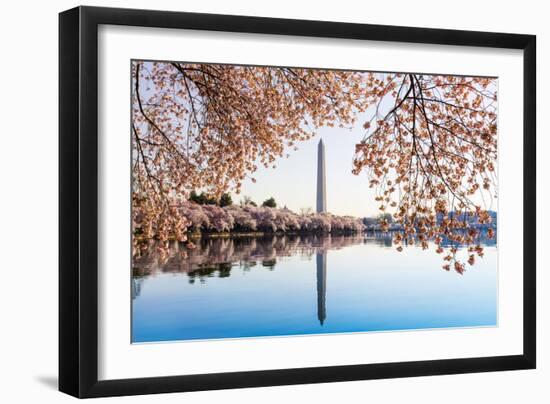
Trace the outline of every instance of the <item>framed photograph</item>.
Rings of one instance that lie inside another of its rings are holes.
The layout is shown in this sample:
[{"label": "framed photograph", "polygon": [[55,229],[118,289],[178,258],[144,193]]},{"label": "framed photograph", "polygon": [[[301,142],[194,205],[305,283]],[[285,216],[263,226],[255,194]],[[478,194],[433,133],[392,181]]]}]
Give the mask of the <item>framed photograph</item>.
[{"label": "framed photograph", "polygon": [[157,11],[80,7],[60,13],[60,256],[59,389],[78,398],[418,376],[535,368],[535,98],[536,36],[525,35]]}]

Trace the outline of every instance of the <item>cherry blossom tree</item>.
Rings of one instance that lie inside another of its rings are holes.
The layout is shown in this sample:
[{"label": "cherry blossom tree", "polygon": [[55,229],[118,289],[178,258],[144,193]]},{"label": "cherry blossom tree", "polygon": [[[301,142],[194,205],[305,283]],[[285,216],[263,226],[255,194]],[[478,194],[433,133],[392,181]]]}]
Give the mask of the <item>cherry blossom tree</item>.
[{"label": "cherry blossom tree", "polygon": [[322,70],[157,62],[153,63],[135,61],[132,65],[132,113],[133,165],[132,202],[134,237],[134,253],[138,253],[143,240],[155,237],[165,242],[171,238],[186,241],[185,229],[189,224],[187,219],[179,214],[177,208],[193,189],[202,189],[217,197],[230,188],[239,194],[242,180],[256,170],[258,162],[266,167],[274,165],[277,158],[300,142],[314,136],[314,128],[326,125],[353,125],[357,112],[364,110],[359,73]]},{"label": "cherry blossom tree", "polygon": [[[457,259],[455,246],[446,250],[441,246],[444,238],[469,246],[468,264],[474,265],[475,255],[483,257],[483,248],[477,243],[479,228],[469,219],[475,217],[478,225],[484,225],[492,221],[488,211],[497,195],[496,172],[497,146],[497,105],[496,80],[488,78],[409,74],[378,74],[368,73],[367,85],[372,91],[368,99],[374,110],[371,119],[365,122],[366,136],[357,146],[353,173],[368,171],[370,186],[376,188],[381,211],[393,210],[393,218],[403,227],[403,232],[395,233],[394,242],[399,250],[418,241],[425,250],[429,239],[435,240],[437,253],[445,253],[443,269],[449,270],[451,265],[461,274],[464,270],[464,263]],[[380,223],[384,229],[390,224],[383,218]]]},{"label": "cherry blossom tree", "polygon": [[[367,175],[370,186],[376,189],[376,198],[382,213],[389,213],[404,231],[395,233],[394,240],[397,249],[416,243],[427,249],[429,239],[435,240],[436,252],[443,253],[445,270],[452,267],[461,274],[465,264],[456,257],[456,248],[444,246],[444,239],[467,245],[469,253],[466,261],[472,265],[484,251],[477,241],[479,225],[485,225],[492,219],[488,212],[497,196],[496,172],[497,144],[497,82],[491,78],[416,74],[374,73],[313,69],[135,61],[132,65],[132,108],[133,164],[132,203],[134,238],[134,253],[139,254],[153,237],[165,245],[171,239],[185,241],[188,227],[207,226],[220,231],[234,227],[235,219],[228,211],[215,206],[203,212],[209,221],[185,213],[181,208],[192,190],[203,190],[217,200],[227,191],[239,193],[243,179],[253,176],[259,165],[274,167],[278,159],[290,152],[301,142],[314,136],[316,128],[335,125],[352,127],[360,116],[366,137],[356,146],[352,172]],[[341,218],[315,215],[293,216],[290,224],[284,213],[256,210],[246,204],[250,218],[240,217],[236,222],[249,227],[252,219],[258,227],[274,231],[288,227],[330,230],[345,227]],[[383,215],[380,223],[383,229],[389,224]]]}]

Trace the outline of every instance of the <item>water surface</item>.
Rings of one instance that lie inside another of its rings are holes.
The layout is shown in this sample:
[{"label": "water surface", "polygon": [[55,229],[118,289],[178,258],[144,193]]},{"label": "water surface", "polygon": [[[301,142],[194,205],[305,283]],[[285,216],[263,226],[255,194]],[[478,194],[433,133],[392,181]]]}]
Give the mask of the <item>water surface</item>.
[{"label": "water surface", "polygon": [[468,266],[463,275],[441,269],[442,257],[434,252],[433,246],[425,251],[418,247],[407,247],[401,254],[395,250],[387,233],[343,236],[277,236],[200,239],[193,251],[174,243],[167,261],[153,255],[135,260],[132,279],[132,342],[145,342],[351,332],[379,331],[455,327],[495,326],[497,322],[497,257],[494,243],[485,246],[485,256],[472,267]]}]

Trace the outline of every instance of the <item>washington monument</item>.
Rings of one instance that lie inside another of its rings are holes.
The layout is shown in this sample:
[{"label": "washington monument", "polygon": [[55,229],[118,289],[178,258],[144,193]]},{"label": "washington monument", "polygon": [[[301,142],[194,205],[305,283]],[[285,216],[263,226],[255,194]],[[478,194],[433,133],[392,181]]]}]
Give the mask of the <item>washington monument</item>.
[{"label": "washington monument", "polygon": [[326,200],[326,186],[325,163],[325,148],[323,142],[321,138],[318,145],[318,156],[317,179],[317,187],[316,210],[317,213],[322,213],[327,211]]}]

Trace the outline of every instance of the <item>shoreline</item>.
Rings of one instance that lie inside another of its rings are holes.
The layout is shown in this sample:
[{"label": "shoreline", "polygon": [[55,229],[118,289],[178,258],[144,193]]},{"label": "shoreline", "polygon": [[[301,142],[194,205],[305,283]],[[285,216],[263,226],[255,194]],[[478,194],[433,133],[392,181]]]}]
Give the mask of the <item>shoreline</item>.
[{"label": "shoreline", "polygon": [[234,238],[255,237],[278,236],[302,236],[315,235],[319,236],[334,235],[353,235],[364,234],[365,232],[338,231],[336,232],[324,232],[290,231],[279,231],[273,232],[256,231],[252,232],[212,232],[188,233],[187,235],[189,239],[212,238]]}]

